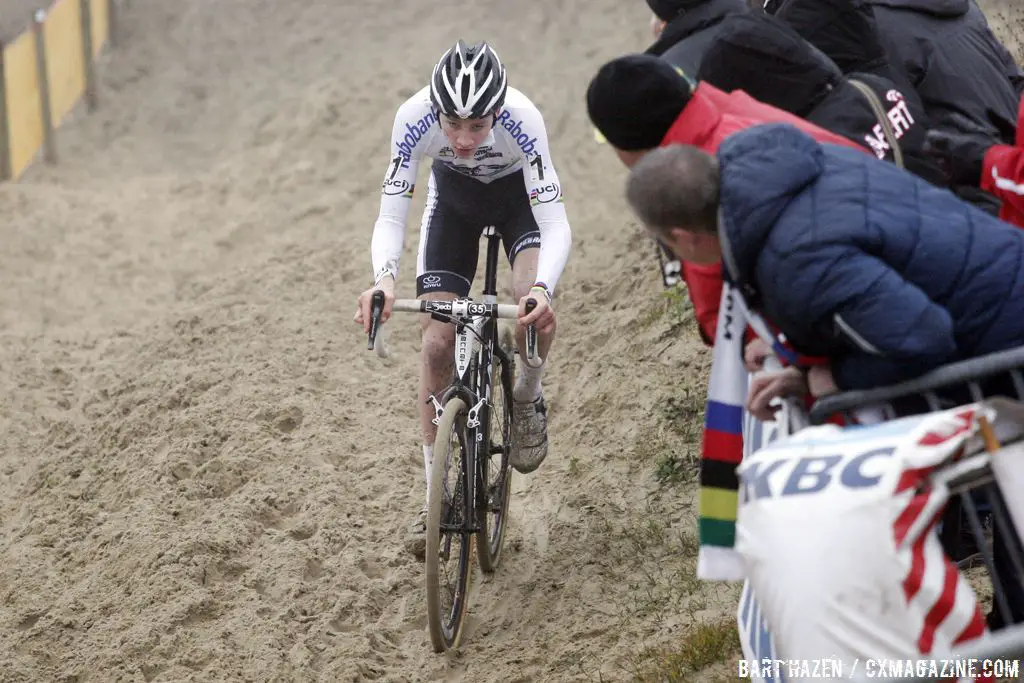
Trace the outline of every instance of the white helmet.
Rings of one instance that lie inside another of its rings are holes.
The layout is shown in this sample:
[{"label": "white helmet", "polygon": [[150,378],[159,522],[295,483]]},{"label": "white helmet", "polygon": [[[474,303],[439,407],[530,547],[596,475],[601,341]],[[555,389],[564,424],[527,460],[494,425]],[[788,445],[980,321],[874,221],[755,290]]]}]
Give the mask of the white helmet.
[{"label": "white helmet", "polygon": [[493,113],[503,104],[507,88],[506,71],[496,53],[484,41],[470,48],[460,39],[456,45],[449,49],[434,67],[430,85],[430,94],[433,105],[440,113],[463,119],[482,118]]}]

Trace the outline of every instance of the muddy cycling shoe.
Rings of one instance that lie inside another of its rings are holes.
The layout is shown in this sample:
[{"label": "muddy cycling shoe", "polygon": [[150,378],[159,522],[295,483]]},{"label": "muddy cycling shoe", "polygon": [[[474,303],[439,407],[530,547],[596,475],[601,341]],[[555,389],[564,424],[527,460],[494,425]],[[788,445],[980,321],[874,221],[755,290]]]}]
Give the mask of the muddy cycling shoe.
[{"label": "muddy cycling shoe", "polygon": [[426,505],[418,514],[415,520],[408,528],[404,544],[406,551],[413,555],[420,561],[425,560],[425,554],[426,538],[425,534],[426,528],[427,509]]},{"label": "muddy cycling shoe", "polygon": [[535,471],[547,456],[548,447],[546,406],[542,396],[534,401],[526,402],[513,401],[512,448],[510,454],[510,463],[518,472],[526,474]]}]

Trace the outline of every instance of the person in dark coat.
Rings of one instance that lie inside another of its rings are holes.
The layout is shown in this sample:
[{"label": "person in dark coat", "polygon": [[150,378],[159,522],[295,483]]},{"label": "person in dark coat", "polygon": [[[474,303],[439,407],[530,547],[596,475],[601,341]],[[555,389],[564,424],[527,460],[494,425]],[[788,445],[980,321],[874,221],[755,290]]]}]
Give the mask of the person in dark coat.
[{"label": "person in dark coat", "polygon": [[[934,128],[969,134],[983,128],[1004,144],[1012,144],[1018,103],[1024,91],[1024,73],[1005,47],[992,32],[985,16],[974,0],[868,0],[874,11],[881,42],[893,67],[903,72],[919,93]],[[792,0],[766,6],[767,11],[782,11],[782,7]]]},{"label": "person in dark coat", "polygon": [[[931,108],[925,105],[917,91],[918,84],[912,83],[902,62],[893,65],[881,41],[875,7],[870,0],[787,0],[775,11],[775,16],[794,28],[800,35],[823,51],[849,76],[852,72],[869,73],[894,81],[917,111],[928,112]],[[968,113],[976,106],[965,103],[963,97],[973,97],[971,89],[949,94],[951,98],[959,98],[959,110],[944,117],[936,127],[930,119],[919,118],[926,129],[957,135],[968,129],[976,136],[988,137],[992,145],[1012,135],[1003,116],[994,116],[990,122],[976,123]],[[961,198],[994,214],[1000,211],[999,200],[977,189],[977,185],[952,182],[953,189]],[[988,36],[981,54],[995,54],[1001,62],[1005,62],[1008,77],[1014,88],[1020,88],[1024,82],[1010,56],[986,28],[982,33]],[[934,67],[936,75],[943,71],[940,63]],[[929,87],[933,86],[934,78],[923,81]],[[914,16],[904,13],[904,19]],[[887,10],[878,8],[883,15]]]},{"label": "person in dark coat", "polygon": [[787,111],[871,149],[879,159],[896,162],[896,152],[889,143],[872,103],[854,84],[853,79],[867,85],[888,121],[898,144],[906,168],[933,184],[945,187],[948,181],[935,161],[924,149],[927,130],[924,115],[918,103],[904,95],[893,82],[875,74],[854,74],[846,77],[840,69],[823,51],[816,49],[787,24],[770,15],[752,13],[725,18],[715,42],[708,50],[696,77],[728,92],[741,90],[759,100]]},{"label": "person in dark coat", "polygon": [[821,51],[835,63],[844,74],[871,74],[893,82],[914,106],[923,110],[923,105],[912,84],[904,72],[891,64],[885,49],[881,43],[872,6],[865,0],[787,0],[773,16],[792,28],[802,37]]},{"label": "person in dark coat", "polygon": [[657,56],[680,68],[691,78],[696,74],[705,51],[714,40],[723,19],[727,16],[750,12],[745,0],[647,0],[648,5],[656,16],[665,23],[657,40],[646,50],[646,54]]}]

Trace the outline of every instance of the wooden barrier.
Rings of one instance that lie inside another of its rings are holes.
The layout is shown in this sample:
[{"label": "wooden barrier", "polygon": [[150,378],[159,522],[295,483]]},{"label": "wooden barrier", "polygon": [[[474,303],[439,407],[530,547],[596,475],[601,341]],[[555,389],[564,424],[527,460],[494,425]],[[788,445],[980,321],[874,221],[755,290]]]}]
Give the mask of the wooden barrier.
[{"label": "wooden barrier", "polygon": [[11,179],[17,179],[29,165],[41,147],[44,139],[42,107],[42,94],[37,71],[36,32],[29,30],[24,32],[3,50],[5,103],[7,107],[8,128],[8,144],[10,152]]},{"label": "wooden barrier", "polygon": [[43,26],[43,31],[47,68],[47,80],[50,97],[54,127],[59,126],[85,92],[85,71],[84,54],[82,45],[84,32],[79,0],[58,0],[52,6]]},{"label": "wooden barrier", "polygon": [[95,60],[107,44],[112,44],[114,35],[112,20],[115,15],[114,0],[56,0],[48,8],[37,11],[24,31],[8,43],[0,46],[0,180],[18,179],[40,154],[49,163],[57,162],[56,130],[83,99],[89,112],[98,107]]}]

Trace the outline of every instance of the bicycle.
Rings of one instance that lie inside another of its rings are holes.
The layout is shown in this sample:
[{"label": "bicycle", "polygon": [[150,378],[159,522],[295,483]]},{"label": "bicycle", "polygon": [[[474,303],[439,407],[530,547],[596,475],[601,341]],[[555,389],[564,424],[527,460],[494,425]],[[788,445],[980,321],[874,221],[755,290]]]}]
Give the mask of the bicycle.
[{"label": "bicycle", "polygon": [[[488,240],[482,304],[467,297],[449,301],[409,299],[396,299],[392,311],[427,313],[435,319],[456,325],[454,378],[440,396],[431,395],[436,415],[432,422],[438,426],[429,481],[425,567],[428,622],[432,646],[437,653],[458,647],[462,635],[470,585],[472,548],[475,539],[476,555],[484,573],[494,573],[500,562],[507,519],[512,473],[510,464],[513,378],[516,349],[510,328],[499,329],[498,319],[518,319],[518,305],[497,303],[496,284],[500,235],[492,225],[482,232]],[[376,337],[385,293],[378,291],[373,294],[368,350],[377,350],[380,356],[386,356]],[[441,563],[456,558],[455,585],[445,592],[440,584]],[[537,364],[537,331],[532,324],[526,329],[527,364]],[[495,455],[499,457],[494,481],[489,480]],[[533,298],[526,302],[527,313],[537,305]],[[444,605],[444,597],[449,597],[451,605]],[[497,437],[490,429],[497,424]],[[458,551],[453,554],[453,546],[457,541]]]}]

